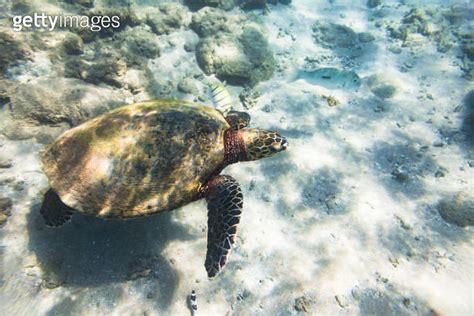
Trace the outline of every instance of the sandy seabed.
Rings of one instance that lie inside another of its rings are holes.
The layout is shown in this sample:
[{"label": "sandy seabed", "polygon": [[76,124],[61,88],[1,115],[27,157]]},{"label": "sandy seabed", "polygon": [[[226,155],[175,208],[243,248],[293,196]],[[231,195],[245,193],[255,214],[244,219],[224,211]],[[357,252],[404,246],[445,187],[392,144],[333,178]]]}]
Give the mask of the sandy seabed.
[{"label": "sandy seabed", "polygon": [[[401,315],[405,314],[474,315],[474,254],[472,226],[461,227],[444,219],[439,213],[439,203],[461,192],[473,201],[474,183],[472,132],[464,133],[473,83],[465,78],[462,53],[456,47],[441,53],[433,37],[416,34],[404,46],[376,23],[384,19],[400,20],[415,5],[439,8],[442,4],[411,2],[405,4],[389,1],[379,9],[380,17],[362,1],[295,1],[291,4],[271,6],[268,13],[259,17],[279,68],[272,78],[256,85],[260,95],[248,112],[252,117],[252,126],[278,130],[288,138],[291,150],[269,159],[233,165],[223,171],[239,180],[245,199],[238,239],[226,269],[215,279],[209,281],[203,266],[206,249],[207,212],[205,202],[198,201],[169,213],[126,221],[109,221],[78,215],[58,230],[45,227],[38,210],[48,183],[41,170],[39,154],[44,146],[34,139],[14,140],[0,135],[0,161],[10,161],[12,166],[0,170],[0,195],[12,200],[11,216],[0,231],[0,315],[190,315],[188,296],[193,288],[197,294],[199,315],[288,315],[299,314],[332,315]],[[321,20],[347,25],[357,33],[368,32],[375,37],[348,57],[345,50],[329,49],[315,43],[312,25]],[[358,90],[330,89],[295,79],[295,70],[310,66],[349,68],[363,79]],[[169,80],[176,80],[191,62],[180,45],[187,29],[168,35],[177,45],[149,63],[149,69],[169,67]],[[370,79],[375,76],[395,89],[393,95],[376,94]],[[44,73],[30,75],[26,71],[15,75],[16,80],[27,81]],[[236,99],[242,87],[230,87],[230,92]],[[338,101],[336,106],[328,105],[329,96]],[[44,65],[44,59],[37,56],[33,63]],[[470,8],[470,2],[450,3]],[[9,109],[5,106],[0,108],[3,116]],[[183,59],[178,67],[172,68],[178,59]]]}]

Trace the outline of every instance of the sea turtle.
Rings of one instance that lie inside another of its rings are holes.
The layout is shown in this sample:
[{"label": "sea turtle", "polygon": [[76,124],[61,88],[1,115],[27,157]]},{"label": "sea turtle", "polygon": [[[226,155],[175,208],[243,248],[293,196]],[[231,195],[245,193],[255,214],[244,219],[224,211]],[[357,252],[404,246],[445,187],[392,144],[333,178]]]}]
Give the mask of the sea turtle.
[{"label": "sea turtle", "polygon": [[239,185],[233,177],[219,174],[227,165],[242,161],[250,161],[271,156],[288,148],[287,140],[277,132],[251,128],[246,128],[251,118],[246,112],[231,111],[225,116],[216,108],[180,100],[153,100],[120,107],[90,120],[64,133],[44,151],[42,157],[43,169],[49,180],[51,188],[45,193],[40,212],[49,226],[59,226],[69,220],[74,211],[107,218],[128,218],[149,215],[160,212],[169,211],[201,198],[206,198],[208,211],[208,235],[205,267],[210,278],[216,276],[223,268],[235,239],[243,202],[243,196]]}]

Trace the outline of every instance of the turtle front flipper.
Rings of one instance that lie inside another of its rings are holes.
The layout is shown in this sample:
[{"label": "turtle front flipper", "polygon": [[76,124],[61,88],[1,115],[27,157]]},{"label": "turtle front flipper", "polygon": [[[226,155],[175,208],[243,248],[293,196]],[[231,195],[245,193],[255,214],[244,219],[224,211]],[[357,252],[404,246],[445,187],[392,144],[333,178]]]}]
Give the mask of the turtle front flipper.
[{"label": "turtle front flipper", "polygon": [[233,130],[238,130],[244,128],[248,126],[250,122],[250,116],[249,114],[245,112],[235,111],[230,111],[225,118],[226,120],[231,126]]},{"label": "turtle front flipper", "polygon": [[208,204],[208,230],[207,253],[205,263],[205,267],[209,278],[215,277],[223,268],[227,261],[232,245],[235,241],[237,230],[237,226],[240,220],[241,211],[243,203],[243,196],[240,187],[235,179],[230,176],[222,175],[213,178],[204,185],[201,192],[206,199]]},{"label": "turtle front flipper", "polygon": [[59,197],[56,192],[50,189],[45,193],[43,203],[41,207],[40,212],[43,216],[45,220],[46,225],[56,227],[62,226],[65,222],[69,221],[73,213],[73,209],[69,207],[61,201]]}]

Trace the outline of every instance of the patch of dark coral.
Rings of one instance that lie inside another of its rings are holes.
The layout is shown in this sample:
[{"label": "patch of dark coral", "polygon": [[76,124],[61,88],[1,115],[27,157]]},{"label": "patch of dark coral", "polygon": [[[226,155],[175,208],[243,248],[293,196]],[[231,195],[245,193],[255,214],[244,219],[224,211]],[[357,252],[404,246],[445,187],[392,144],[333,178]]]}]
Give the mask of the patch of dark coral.
[{"label": "patch of dark coral", "polygon": [[22,61],[29,59],[31,50],[26,44],[22,42],[17,40],[10,32],[4,31],[0,31],[0,77],[3,77],[6,70],[10,67],[14,66],[18,64]]},{"label": "patch of dark coral", "polygon": [[[96,31],[89,28],[80,27],[78,26],[71,29],[71,30],[79,35],[83,39],[84,43],[89,43],[99,38],[110,37],[123,30],[128,26],[132,27],[141,24],[141,21],[130,7],[110,7],[106,8],[96,8],[89,10],[81,10],[81,15],[85,15],[91,19],[93,18],[97,20],[100,18],[104,27],[98,27]],[[120,23],[117,27],[113,27],[112,19],[110,19],[116,15],[118,18]],[[104,23],[105,23],[110,27],[105,27]]]}]

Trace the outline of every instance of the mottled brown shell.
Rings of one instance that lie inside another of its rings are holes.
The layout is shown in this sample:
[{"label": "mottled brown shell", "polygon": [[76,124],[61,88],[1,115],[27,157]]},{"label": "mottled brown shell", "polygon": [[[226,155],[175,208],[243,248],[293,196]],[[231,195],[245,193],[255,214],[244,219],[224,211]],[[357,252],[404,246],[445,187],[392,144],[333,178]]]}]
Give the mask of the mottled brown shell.
[{"label": "mottled brown shell", "polygon": [[49,179],[51,187],[55,190],[65,204],[79,211],[103,217],[135,217],[173,209],[183,205],[195,199],[202,184],[221,168],[224,161],[224,132],[230,127],[221,113],[213,108],[188,102],[172,100],[154,100],[121,107],[97,117],[64,133],[45,152],[42,159],[44,171]]}]

